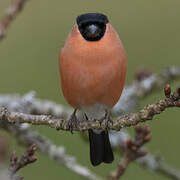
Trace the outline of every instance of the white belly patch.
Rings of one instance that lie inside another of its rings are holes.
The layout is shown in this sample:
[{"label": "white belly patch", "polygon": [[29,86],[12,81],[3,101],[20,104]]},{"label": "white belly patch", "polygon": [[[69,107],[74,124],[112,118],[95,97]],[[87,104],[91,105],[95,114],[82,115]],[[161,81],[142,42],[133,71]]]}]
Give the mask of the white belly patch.
[{"label": "white belly patch", "polygon": [[97,103],[98,104],[96,104],[92,106],[86,107],[82,107],[80,110],[84,113],[86,114],[89,119],[101,119],[104,115],[105,117],[105,111],[109,109],[106,105]]}]

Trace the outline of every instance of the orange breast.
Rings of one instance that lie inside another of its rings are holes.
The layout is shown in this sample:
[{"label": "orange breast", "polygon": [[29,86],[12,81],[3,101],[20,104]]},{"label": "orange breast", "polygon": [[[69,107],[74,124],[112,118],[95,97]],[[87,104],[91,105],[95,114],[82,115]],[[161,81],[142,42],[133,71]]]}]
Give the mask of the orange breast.
[{"label": "orange breast", "polygon": [[116,104],[116,103],[120,97],[124,85],[126,73],[126,54],[122,44],[118,36],[110,24],[107,24],[106,32],[104,36],[101,40],[97,41],[86,41],[80,34],[77,26],[74,27],[60,53],[59,63],[60,67],[61,85],[64,97],[65,97],[69,104],[76,108],[87,107],[99,103],[106,104],[109,108]]}]

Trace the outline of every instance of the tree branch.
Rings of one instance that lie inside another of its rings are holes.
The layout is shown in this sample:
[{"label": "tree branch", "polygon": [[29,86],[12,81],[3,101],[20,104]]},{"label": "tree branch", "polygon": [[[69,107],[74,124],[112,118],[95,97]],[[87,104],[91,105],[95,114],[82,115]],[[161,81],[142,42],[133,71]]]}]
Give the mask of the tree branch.
[{"label": "tree branch", "polygon": [[22,10],[25,4],[25,2],[28,0],[13,0],[11,5],[10,7],[6,9],[5,13],[1,20],[0,25],[0,40],[2,40],[5,36],[7,32],[7,30],[9,26],[15,18]]},{"label": "tree branch", "polygon": [[61,165],[65,166],[67,168],[73,172],[87,179],[92,180],[101,180],[103,179],[91,171],[87,168],[77,162],[75,157],[72,156],[67,154],[64,147],[62,146],[57,146],[50,141],[50,140],[45,137],[41,136],[38,132],[31,130],[26,126],[17,123],[15,124],[11,124],[5,121],[1,123],[0,122],[0,127],[8,132],[14,137],[15,137],[18,142],[22,145],[26,146],[26,147],[32,144],[36,144],[38,151],[39,151],[46,156],[54,160]]},{"label": "tree branch", "polygon": [[[153,89],[158,89],[168,82],[169,82],[179,77],[180,77],[180,68],[178,67],[171,67],[165,71],[161,74],[153,75],[149,74],[144,75],[147,77],[143,78],[142,79],[142,74],[138,76],[137,80],[130,86],[126,87],[124,92],[119,103],[113,109],[113,113],[115,112],[119,114],[122,114],[124,110],[124,112],[128,112],[134,108],[137,103],[137,99],[140,97],[143,97],[150,93]],[[10,111],[14,111],[14,112],[18,111],[23,112],[29,114],[50,114],[57,118],[61,118],[64,119],[68,117],[71,112],[72,111],[60,105],[58,105],[52,102],[48,101],[35,100],[35,107],[31,102],[25,106],[23,106],[24,102],[20,101],[19,106],[16,105],[17,101],[12,102],[14,103],[7,104],[13,107],[7,107],[9,112]],[[5,14],[0,23],[0,40],[2,40],[5,36],[8,28],[11,23],[16,16],[18,14],[21,12],[24,5],[27,0],[14,0],[12,5],[8,8]],[[175,177],[175,176],[179,177],[177,172],[175,173],[174,169],[168,168],[164,164],[160,163],[159,162],[160,171],[171,174]],[[11,103],[13,98],[9,96],[9,101],[10,99]],[[9,123],[9,127],[15,127],[15,125],[10,125]],[[23,98],[20,97],[21,101],[27,97]],[[126,98],[123,98],[125,94]],[[54,118],[51,117],[53,121]],[[2,125],[0,121],[0,126]],[[28,130],[30,132],[34,132],[29,130]],[[142,158],[140,159],[146,159],[144,158],[146,157]],[[0,105],[1,107],[1,103],[0,101]],[[128,104],[128,106],[124,105]],[[149,162],[149,159],[148,161],[145,162]],[[56,159],[56,157],[53,158]],[[1,96],[0,99],[1,101]],[[58,147],[57,150],[58,152]]]},{"label": "tree branch", "polygon": [[159,170],[157,171],[161,173],[166,176],[167,176],[172,179],[176,180],[180,180],[180,172],[177,170],[173,168],[161,161],[159,161],[159,165],[157,170]]},{"label": "tree branch", "polygon": [[9,170],[10,178],[13,180],[23,180],[23,177],[21,177],[16,175],[17,171],[18,171],[29,164],[30,164],[36,161],[37,159],[34,155],[34,154],[36,150],[36,146],[37,145],[33,144],[29,147],[28,147],[26,151],[18,161],[18,158],[16,154],[16,152],[13,152],[10,159],[10,165]]},{"label": "tree branch", "polygon": [[22,155],[20,159],[18,161],[18,158],[15,151],[11,155],[10,162],[10,166],[8,170],[3,168],[4,169],[0,169],[0,179],[3,180],[23,180],[23,177],[19,176],[17,173],[19,170],[30,164],[35,162],[37,159],[34,155],[36,150],[36,146],[33,144],[27,148],[26,152]]},{"label": "tree branch", "polygon": [[[12,134],[21,145],[28,146],[33,143],[35,143],[39,151],[44,154],[50,158],[54,159],[56,162],[64,166],[73,172],[90,180],[101,180],[101,177],[98,176],[92,172],[87,168],[79,164],[74,157],[67,154],[63,146],[57,146],[54,144],[48,139],[42,136],[37,132],[29,129],[27,125],[23,124],[11,124],[5,121],[1,123],[0,124],[0,128],[1,128]],[[42,100],[35,98],[35,92],[31,92],[26,94],[22,97],[16,94],[12,95],[4,95],[0,96],[0,107],[4,106],[5,107],[9,109],[7,110],[13,111],[38,114],[52,114],[56,117],[62,118],[66,118],[70,115],[71,111],[63,106],[47,100]]]},{"label": "tree branch", "polygon": [[[176,180],[180,180],[180,171],[175,169],[171,167],[165,162],[162,159],[162,158],[156,155],[151,154],[148,150],[148,149],[143,147],[142,146],[141,151],[146,152],[148,152],[148,154],[135,160],[136,164],[137,163],[143,168],[151,172],[160,173],[161,175],[170,177],[172,179]],[[117,132],[113,131],[110,134],[110,141],[112,146],[114,150],[124,149],[127,141],[131,138],[127,131],[124,128],[120,130],[122,131]]]},{"label": "tree branch", "polygon": [[[171,95],[170,85],[167,85],[165,89],[165,95],[166,95],[165,99],[160,100],[156,103],[154,104],[148,105],[138,112],[134,113],[130,113],[125,115],[120,116],[114,119],[112,124],[109,123],[109,129],[112,130],[117,130],[117,131],[124,127],[134,126],[141,122],[146,122],[144,121],[152,120],[155,115],[162,113],[165,109],[175,107],[180,107],[180,87],[178,88],[176,92]],[[0,112],[0,121],[7,121],[10,123],[27,123],[35,125],[47,125],[58,130],[69,130],[68,125],[68,120],[66,119],[58,119],[51,117],[53,116],[41,115],[33,115],[16,112],[10,112],[6,109],[1,107]],[[90,129],[106,129],[106,122],[102,121],[101,126],[98,120],[83,121],[79,120],[77,125],[72,127],[74,131],[84,131]],[[167,89],[169,92],[168,96],[167,94]]]},{"label": "tree branch", "polygon": [[120,99],[117,104],[113,107],[112,112],[113,114],[117,115],[121,115],[128,112],[132,111],[133,109],[137,107],[138,101],[146,96],[151,94],[153,91],[161,89],[167,84],[175,80],[180,78],[180,67],[177,67],[173,66],[164,70],[163,73],[157,74],[148,73],[147,74],[148,70],[142,70],[137,73],[136,78],[131,85],[125,87],[123,91]]},{"label": "tree branch", "polygon": [[53,117],[60,118],[66,118],[71,115],[72,111],[72,110],[54,102],[49,100],[43,100],[36,98],[35,97],[36,93],[34,91],[30,91],[32,92],[27,93],[23,96],[18,95],[20,94],[1,95],[0,93],[0,107],[4,107],[8,109],[9,111],[14,112],[22,112],[27,114],[42,115],[52,115]]},{"label": "tree branch", "polygon": [[[8,108],[9,111],[14,111],[27,113],[34,114],[49,114],[54,116],[52,117],[62,118],[66,118],[70,115],[72,111],[62,106],[48,100],[42,100],[35,98],[35,92],[31,92],[21,96],[17,94],[9,95],[0,95],[0,106]],[[119,104],[122,105],[118,107],[122,111],[121,107],[124,107],[124,101],[129,102],[128,98],[131,100],[135,97],[144,97],[135,95],[137,91],[136,90],[142,87],[142,90],[148,94],[153,90],[161,88],[160,86],[154,86],[154,78],[152,78],[154,75],[149,76],[141,79],[141,81],[134,81],[134,83],[126,88],[125,89],[123,94],[127,97],[121,97]],[[176,170],[171,171],[161,168],[161,164],[167,166],[164,161],[160,163],[154,155],[149,154],[144,157],[137,160],[137,162],[151,171],[164,172],[165,175],[170,173],[174,179],[178,179],[178,173],[173,174],[172,172],[176,172]],[[32,139],[31,143],[33,143],[39,140],[39,144],[40,144],[41,138],[38,138],[37,133],[31,130],[22,130],[22,127],[26,127],[23,123],[21,127],[19,124],[19,128],[14,128],[18,125],[12,125],[8,123],[9,131],[10,133],[17,132],[17,139],[22,140],[24,145]],[[162,77],[161,82],[168,82],[180,77],[180,67],[170,67],[161,74],[155,75],[155,77]],[[49,156],[53,152],[49,152],[51,148],[46,148],[46,141],[44,141],[44,144],[39,146],[44,147],[39,150]],[[62,158],[60,153],[55,155],[51,157],[62,164],[64,162],[61,160],[56,160]],[[136,106],[125,107],[124,111],[126,112],[131,110]],[[29,135],[36,135],[37,135],[34,139]],[[137,104],[138,98],[136,98],[134,102]],[[116,107],[116,111],[112,111],[116,114],[118,110]],[[56,146],[52,144],[48,147],[53,147]],[[155,78],[157,83],[159,78]],[[90,172],[88,176],[91,176],[92,172]],[[124,135],[120,136],[120,138],[124,137]],[[81,171],[76,174],[81,174]],[[150,88],[144,88],[148,86]],[[129,134],[125,133],[125,136]],[[114,138],[111,141],[112,144]],[[57,159],[56,156],[57,155],[59,157]],[[88,179],[93,179],[92,177]],[[1,122],[0,126],[2,126]],[[119,132],[120,134],[122,130]],[[58,153],[58,146],[57,151]]]}]

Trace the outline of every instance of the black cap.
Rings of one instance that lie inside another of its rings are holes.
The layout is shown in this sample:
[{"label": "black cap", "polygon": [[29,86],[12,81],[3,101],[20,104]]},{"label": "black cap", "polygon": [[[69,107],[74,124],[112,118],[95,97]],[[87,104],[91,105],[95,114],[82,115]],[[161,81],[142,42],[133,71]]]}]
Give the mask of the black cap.
[{"label": "black cap", "polygon": [[84,23],[92,23],[96,22],[99,23],[97,22],[101,23],[106,24],[109,22],[107,16],[103,14],[99,13],[86,13],[88,14],[83,14],[77,17],[76,20],[76,21],[78,25],[79,26]]}]

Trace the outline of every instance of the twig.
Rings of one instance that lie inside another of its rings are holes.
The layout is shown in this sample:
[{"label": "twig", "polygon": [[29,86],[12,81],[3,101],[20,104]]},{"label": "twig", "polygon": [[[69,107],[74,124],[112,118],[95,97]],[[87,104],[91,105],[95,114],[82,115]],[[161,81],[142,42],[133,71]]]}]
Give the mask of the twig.
[{"label": "twig", "polygon": [[22,10],[25,4],[25,2],[28,0],[13,0],[13,1],[10,7],[6,9],[5,13],[2,19],[1,18],[0,27],[0,40],[2,40],[5,36],[8,28],[11,23],[15,18]]},{"label": "twig", "polygon": [[177,170],[173,168],[161,161],[159,163],[158,171],[164,175],[170,177],[172,179],[176,180],[180,180],[180,171]]},{"label": "twig", "polygon": [[[152,172],[160,173],[161,175],[170,177],[172,179],[176,180],[180,180],[180,171],[175,169],[171,167],[163,161],[161,157],[154,155],[149,152],[147,148],[142,147],[141,150],[144,151],[148,152],[148,154],[135,160],[135,162],[139,164],[142,168],[144,168],[149,171]],[[112,131],[110,134],[110,139],[113,149],[119,150],[119,148],[124,150],[124,146],[126,143],[130,138],[130,136],[126,130],[127,129],[121,129],[121,131],[117,132]]]},{"label": "twig", "polygon": [[34,144],[30,146],[25,153],[20,159],[19,161],[18,158],[16,154],[16,152],[13,152],[10,159],[10,164],[9,171],[10,177],[12,180],[16,179],[19,180],[23,180],[23,177],[18,176],[16,175],[17,171],[18,171],[27,165],[36,161],[37,159],[34,155],[34,154],[36,150],[36,145]]},{"label": "twig", "polygon": [[135,136],[134,140],[132,140],[130,139],[125,142],[124,148],[124,152],[123,156],[118,164],[116,169],[112,172],[110,174],[108,179],[111,180],[118,180],[124,173],[129,163],[141,157],[146,155],[147,153],[146,151],[142,151],[141,148],[145,143],[149,142],[149,141],[151,138],[150,130],[148,126],[140,127],[142,126],[137,125],[135,128],[136,135]]},{"label": "twig", "polygon": [[[162,113],[165,109],[175,107],[180,107],[180,86],[177,91],[171,95],[167,96],[167,93],[165,99],[160,100],[156,103],[154,104],[148,105],[138,112],[134,113],[130,113],[126,115],[120,116],[113,120],[113,124],[109,124],[109,129],[112,130],[119,130],[124,127],[134,126],[141,122],[146,122],[144,121],[152,120],[155,115]],[[14,112],[10,112],[6,109],[1,107],[0,112],[0,122],[4,121],[8,121],[10,123],[28,123],[36,125],[45,125],[49,126],[58,130],[69,130],[68,125],[68,120],[66,119],[57,119],[50,117],[52,116],[40,115],[32,115],[21,113]],[[100,124],[98,120],[87,121],[83,121],[79,120],[78,122],[78,126],[74,126],[73,129],[75,131],[82,131],[90,129],[104,129],[106,128],[104,120],[100,126]]]},{"label": "twig", "polygon": [[11,163],[9,169],[10,173],[13,175],[20,169],[27,165],[36,161],[37,159],[38,158],[34,157],[34,154],[36,150],[36,145],[34,144],[32,145],[27,149],[26,153],[22,156],[20,160],[18,160],[16,153],[17,152],[13,152],[10,160]]},{"label": "twig", "polygon": [[80,164],[76,161],[76,158],[67,154],[63,146],[57,146],[54,144],[48,139],[40,135],[39,134],[38,132],[25,128],[19,124],[10,124],[6,122],[2,123],[0,123],[0,127],[8,132],[14,136],[12,137],[16,137],[16,139],[21,145],[28,146],[33,143],[35,143],[37,147],[38,150],[43,154],[54,160],[61,165],[65,166],[67,168],[73,172],[87,179],[92,180],[102,180],[102,178],[97,175],[84,166]]}]

